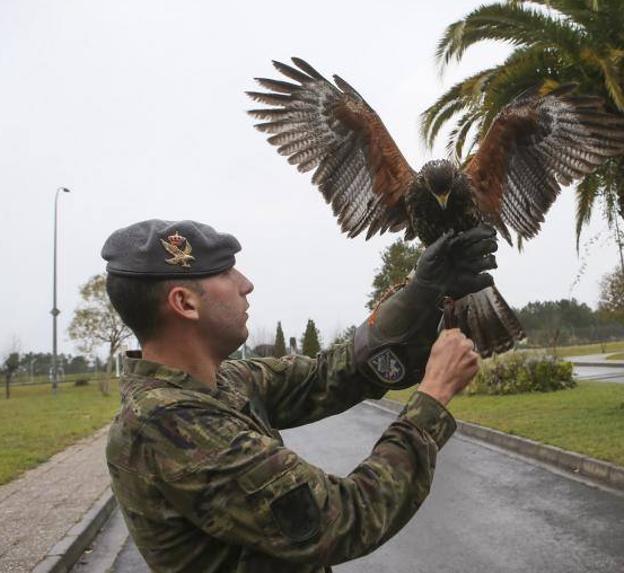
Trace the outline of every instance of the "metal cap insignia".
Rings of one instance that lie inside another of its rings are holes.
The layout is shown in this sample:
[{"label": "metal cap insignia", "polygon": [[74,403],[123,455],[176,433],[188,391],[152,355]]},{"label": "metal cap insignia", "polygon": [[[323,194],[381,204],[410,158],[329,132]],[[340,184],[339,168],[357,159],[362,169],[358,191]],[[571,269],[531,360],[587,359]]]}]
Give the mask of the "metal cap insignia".
[{"label": "metal cap insignia", "polygon": [[176,265],[186,268],[190,268],[190,262],[195,260],[195,257],[191,255],[192,251],[192,247],[186,238],[180,235],[176,231],[174,235],[169,235],[166,240],[160,239],[162,246],[172,257],[164,260],[169,264]]}]

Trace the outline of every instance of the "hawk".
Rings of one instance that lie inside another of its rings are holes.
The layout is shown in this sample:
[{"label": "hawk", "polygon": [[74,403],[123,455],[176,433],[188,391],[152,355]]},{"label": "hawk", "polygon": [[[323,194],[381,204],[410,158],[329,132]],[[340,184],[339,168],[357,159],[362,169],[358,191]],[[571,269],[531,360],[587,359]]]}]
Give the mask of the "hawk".
[{"label": "hawk", "polygon": [[[366,240],[377,233],[402,231],[406,240],[419,238],[426,247],[447,231],[463,232],[483,222],[492,224],[511,245],[510,226],[523,241],[534,237],[561,188],[594,171],[608,159],[624,153],[624,120],[605,111],[599,97],[573,95],[575,85],[564,85],[545,95],[534,89],[524,92],[501,111],[479,143],[478,149],[461,168],[445,159],[426,162],[418,172],[411,168],[379,117],[358,92],[339,76],[334,75],[332,84],[301,58],[292,58],[293,66],[273,61],[275,67],[288,80],[256,78],[257,82],[270,92],[246,92],[253,100],[272,107],[250,110],[252,116],[262,121],[254,127],[270,135],[268,141],[302,173],[315,169],[312,180],[332,208],[342,231],[352,238],[366,232]],[[455,322],[475,343],[480,355],[485,357],[508,350],[525,335],[521,325],[508,305],[494,286],[457,300],[452,310]]]}]

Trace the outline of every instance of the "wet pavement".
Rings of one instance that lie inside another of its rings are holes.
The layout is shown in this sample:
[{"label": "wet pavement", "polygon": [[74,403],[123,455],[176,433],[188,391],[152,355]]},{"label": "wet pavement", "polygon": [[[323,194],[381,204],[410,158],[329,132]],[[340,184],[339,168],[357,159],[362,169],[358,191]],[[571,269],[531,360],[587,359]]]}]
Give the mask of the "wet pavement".
[{"label": "wet pavement", "polygon": [[[432,571],[454,573],[518,573],[547,571],[553,573],[621,573],[624,569],[624,495],[596,487],[512,454],[457,435],[441,451],[431,494],[414,518],[400,533],[372,554],[347,564],[334,567],[336,573],[428,573]],[[363,404],[346,413],[308,426],[283,432],[286,444],[309,461],[334,474],[345,475],[366,456],[386,426],[394,419],[394,415],[367,404]],[[107,549],[106,563],[86,560],[76,571],[83,573],[97,573],[109,570],[115,573],[145,573],[149,571],[131,541],[127,539],[124,543],[118,542],[114,555]],[[118,515],[116,525],[105,528],[100,538],[115,536],[122,539],[127,533]],[[98,556],[97,542],[91,556]]]},{"label": "wet pavement", "polygon": [[574,375],[579,380],[598,381],[607,382],[624,383],[624,369],[620,366],[609,366],[598,365],[594,366],[574,366]]}]

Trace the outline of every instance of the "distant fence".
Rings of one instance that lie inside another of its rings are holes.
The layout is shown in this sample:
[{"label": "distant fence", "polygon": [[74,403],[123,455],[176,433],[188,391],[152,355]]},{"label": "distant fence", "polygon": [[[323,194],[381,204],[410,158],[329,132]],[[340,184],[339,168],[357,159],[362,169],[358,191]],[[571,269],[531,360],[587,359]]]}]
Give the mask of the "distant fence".
[{"label": "distant fence", "polygon": [[[49,377],[45,375],[36,375],[32,377],[26,373],[21,372],[12,378],[11,382],[11,386],[18,386],[41,385],[46,384],[51,385],[51,381]],[[86,380],[93,381],[106,378],[107,376],[106,372],[98,371],[100,372],[72,373],[59,377],[59,384],[74,383],[78,380]],[[4,386],[4,380],[0,380],[0,387]]]},{"label": "distant fence", "polygon": [[526,329],[527,338],[526,345],[534,347],[574,345],[597,343],[605,343],[624,339],[624,325],[616,324],[608,324],[599,326],[585,327],[573,327],[540,329]]}]

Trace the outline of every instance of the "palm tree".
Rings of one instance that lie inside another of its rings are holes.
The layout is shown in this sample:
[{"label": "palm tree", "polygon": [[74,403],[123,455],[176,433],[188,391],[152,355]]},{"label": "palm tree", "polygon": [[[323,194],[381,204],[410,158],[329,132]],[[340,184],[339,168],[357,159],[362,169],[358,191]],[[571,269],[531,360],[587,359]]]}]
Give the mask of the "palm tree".
[{"label": "palm tree", "polygon": [[[430,147],[444,125],[455,118],[455,125],[449,136],[446,150],[458,161],[465,159],[480,136],[484,134],[499,111],[521,92],[537,85],[542,93],[548,93],[560,85],[571,82],[578,83],[578,92],[602,96],[609,111],[624,114],[624,0],[508,0],[481,6],[447,28],[437,47],[436,57],[442,69],[452,60],[459,61],[471,45],[488,40],[502,41],[514,45],[512,53],[499,65],[483,70],[453,86],[422,114],[422,136]],[[577,187],[577,212],[576,221],[577,249],[582,228],[589,220],[597,199],[601,197],[605,215],[610,226],[615,226],[619,243],[619,230],[617,216],[624,217],[624,160],[616,159],[608,162],[599,170],[583,179]]]}]

